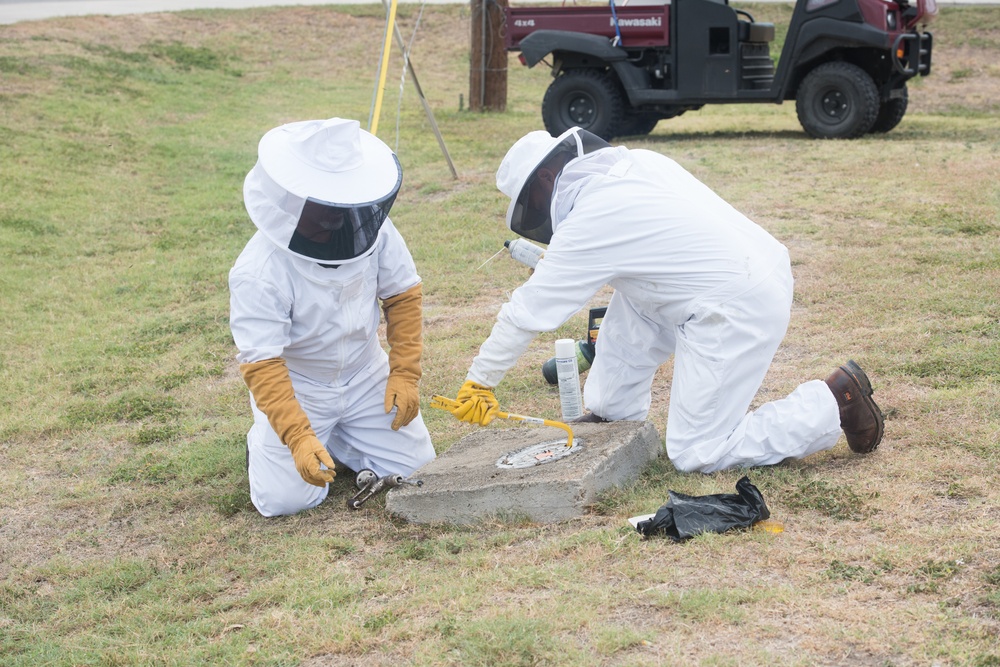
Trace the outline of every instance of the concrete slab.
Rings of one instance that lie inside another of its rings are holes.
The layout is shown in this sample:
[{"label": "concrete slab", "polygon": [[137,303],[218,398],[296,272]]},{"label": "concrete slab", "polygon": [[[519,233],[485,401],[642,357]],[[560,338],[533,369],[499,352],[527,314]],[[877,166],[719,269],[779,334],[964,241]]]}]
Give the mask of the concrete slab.
[{"label": "concrete slab", "polygon": [[663,452],[662,440],[651,422],[632,421],[574,425],[574,445],[569,454],[565,454],[565,433],[556,428],[524,426],[507,429],[487,427],[464,437],[447,451],[410,476],[423,481],[423,486],[398,487],[388,491],[385,508],[391,513],[413,523],[429,524],[436,523],[469,524],[496,517],[523,517],[539,523],[551,523],[582,515],[604,490],[633,481],[644,467]]}]

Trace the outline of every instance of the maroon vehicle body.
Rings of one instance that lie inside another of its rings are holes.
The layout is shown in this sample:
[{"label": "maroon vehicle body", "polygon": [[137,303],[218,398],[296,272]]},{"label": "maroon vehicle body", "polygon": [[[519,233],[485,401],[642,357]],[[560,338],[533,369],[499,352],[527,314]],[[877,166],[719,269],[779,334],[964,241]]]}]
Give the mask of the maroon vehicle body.
[{"label": "maroon vehicle body", "polygon": [[704,104],[795,101],[799,120],[810,135],[823,138],[850,138],[893,129],[905,115],[908,97],[907,80],[930,73],[932,34],[922,30],[937,14],[936,0],[797,0],[780,53],[770,53],[775,34],[774,24],[755,21],[748,12],[730,6],[726,0],[666,0],[662,4],[509,6],[506,10],[506,49],[520,52],[521,62],[530,67],[548,58],[554,79],[541,104],[545,127],[555,135],[576,124],[605,137],[649,133],[659,120],[701,108]]},{"label": "maroon vehicle body", "polygon": [[[507,29],[505,35],[505,45],[508,50],[516,50],[524,37],[540,29],[559,30],[605,36],[610,39],[616,36],[615,25],[609,5],[581,6],[575,5],[559,7],[508,7]],[[623,43],[631,47],[669,47],[669,25],[670,4],[657,5],[627,5],[615,8]]]}]

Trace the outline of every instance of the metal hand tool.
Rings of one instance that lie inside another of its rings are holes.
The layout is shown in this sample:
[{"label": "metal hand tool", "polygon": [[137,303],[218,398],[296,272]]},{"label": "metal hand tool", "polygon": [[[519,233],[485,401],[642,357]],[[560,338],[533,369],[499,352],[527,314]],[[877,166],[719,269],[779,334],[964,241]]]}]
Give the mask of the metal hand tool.
[{"label": "metal hand tool", "polygon": [[[505,412],[499,410],[496,414],[497,418],[505,419],[540,425],[550,426],[564,430],[567,434],[567,440],[566,447],[572,447],[573,441],[573,433],[571,428],[565,423],[557,421]],[[449,412],[461,405],[458,401],[439,395],[434,395],[431,400],[430,407],[441,409]]]},{"label": "metal hand tool", "polygon": [[393,474],[380,477],[373,471],[369,469],[363,469],[357,473],[355,483],[359,490],[354,496],[347,500],[347,504],[350,509],[358,509],[368,500],[381,491],[406,484],[418,486],[423,486],[422,480],[413,480],[398,474]]}]

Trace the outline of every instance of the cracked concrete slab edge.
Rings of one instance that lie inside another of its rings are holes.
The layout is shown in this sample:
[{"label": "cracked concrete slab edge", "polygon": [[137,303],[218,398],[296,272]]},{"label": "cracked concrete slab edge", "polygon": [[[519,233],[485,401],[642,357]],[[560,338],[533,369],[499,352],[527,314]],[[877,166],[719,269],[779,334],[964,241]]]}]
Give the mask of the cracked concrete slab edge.
[{"label": "cracked concrete slab edge", "polygon": [[[451,488],[447,482],[447,468],[456,476],[468,471],[468,463],[450,469],[448,452],[427,466],[427,476],[434,486],[394,488],[386,497],[386,508],[391,514],[413,523],[466,525],[506,519],[513,521],[526,519],[538,523],[551,523],[582,516],[604,490],[633,482],[645,467],[663,453],[662,441],[654,425],[644,421],[640,424],[580,425],[581,440],[589,435],[593,439],[607,428],[613,435],[624,435],[626,440],[608,448],[606,455],[599,456],[579,478],[559,481],[553,471],[572,470],[575,466],[560,467],[559,462],[516,471],[520,478],[502,477],[481,483],[474,488]],[[459,461],[467,460],[471,452],[480,452],[479,465],[485,469],[494,465],[493,454],[531,438],[531,432],[506,430],[489,433],[479,431],[462,439],[450,450]],[[587,452],[592,458],[596,452]]]}]

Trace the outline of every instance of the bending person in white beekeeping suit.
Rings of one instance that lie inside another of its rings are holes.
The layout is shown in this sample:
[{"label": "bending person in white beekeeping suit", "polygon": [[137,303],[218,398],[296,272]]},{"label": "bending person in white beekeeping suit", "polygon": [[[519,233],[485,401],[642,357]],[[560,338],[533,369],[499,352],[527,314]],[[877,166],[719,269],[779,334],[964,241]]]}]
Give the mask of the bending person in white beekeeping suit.
[{"label": "bending person in white beekeeping suit", "polygon": [[[387,216],[400,187],[403,172],[394,153],[353,120],[335,118],[289,123],[267,132],[258,145],[258,161],[244,181],[244,202],[257,229],[230,271],[231,326],[241,373],[250,392],[254,423],[247,436],[250,490],[253,504],[265,516],[292,514],[321,504],[335,475],[335,460],[354,471],[369,468],[379,475],[409,474],[436,456],[428,432],[419,413],[418,383],[421,376],[422,330],[422,285],[405,242]],[[388,356],[379,343],[380,302],[385,314]]]},{"label": "bending person in white beekeeping suit", "polygon": [[549,246],[533,273],[501,309],[491,333],[473,361],[453,412],[461,420],[486,425],[499,409],[493,390],[539,332],[555,330],[583,307],[605,283],[615,290],[601,325],[596,354],[584,388],[585,421],[644,420],[649,413],[652,380],[659,366],[675,355],[665,440],[668,456],[678,470],[703,472],[772,464],[834,447],[843,430],[851,450],[863,454],[876,449],[883,435],[883,415],[872,399],[869,379],[853,360],[836,369],[827,379],[803,383],[787,397],[748,411],[789,323],[793,283],[787,249],[672,160],[656,152],[613,147],[589,132],[574,128],[555,138],[542,131],[528,133],[508,151],[497,172],[497,187],[511,199],[506,222],[514,233]]}]

